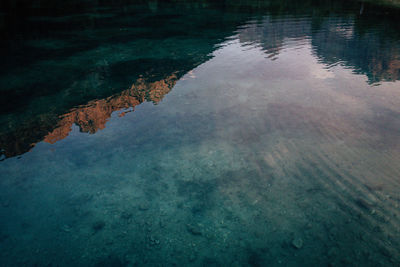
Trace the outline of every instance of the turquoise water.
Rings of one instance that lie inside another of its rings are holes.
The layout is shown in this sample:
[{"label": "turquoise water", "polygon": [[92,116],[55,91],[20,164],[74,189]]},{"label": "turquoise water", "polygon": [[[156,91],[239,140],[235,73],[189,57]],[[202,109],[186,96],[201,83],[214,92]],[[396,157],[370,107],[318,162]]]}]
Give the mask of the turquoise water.
[{"label": "turquoise water", "polygon": [[0,112],[0,266],[400,266],[400,30],[398,9],[358,2],[322,1],[165,1],[91,1],[60,3],[43,1],[19,6],[7,1],[0,5],[1,56],[0,69],[1,108]]}]

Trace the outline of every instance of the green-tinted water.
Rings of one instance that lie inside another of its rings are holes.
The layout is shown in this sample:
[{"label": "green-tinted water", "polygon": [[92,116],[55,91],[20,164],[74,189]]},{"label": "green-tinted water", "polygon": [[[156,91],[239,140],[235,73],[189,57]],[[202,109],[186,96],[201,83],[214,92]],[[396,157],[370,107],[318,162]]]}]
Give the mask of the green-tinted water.
[{"label": "green-tinted water", "polygon": [[154,1],[58,1],[2,2],[0,16],[0,88],[1,92],[0,115],[0,266],[338,266],[399,266],[400,261],[400,29],[398,9],[350,1]]}]

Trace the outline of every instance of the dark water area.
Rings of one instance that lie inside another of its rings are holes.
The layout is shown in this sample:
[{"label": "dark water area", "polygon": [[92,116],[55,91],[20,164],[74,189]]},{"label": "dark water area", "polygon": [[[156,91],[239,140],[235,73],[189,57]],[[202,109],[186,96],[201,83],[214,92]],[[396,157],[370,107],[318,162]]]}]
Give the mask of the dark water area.
[{"label": "dark water area", "polygon": [[94,1],[4,0],[0,5],[0,266],[400,266],[400,9],[393,6],[354,1],[227,1]]}]

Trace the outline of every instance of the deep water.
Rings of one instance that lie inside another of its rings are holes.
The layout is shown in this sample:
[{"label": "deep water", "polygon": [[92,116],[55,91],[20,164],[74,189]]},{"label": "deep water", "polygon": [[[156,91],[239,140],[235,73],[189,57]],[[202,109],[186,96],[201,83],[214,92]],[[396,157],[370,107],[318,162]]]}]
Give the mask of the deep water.
[{"label": "deep water", "polygon": [[0,4],[0,262],[0,266],[400,266],[400,38],[399,9],[354,1],[79,1],[6,1]]}]

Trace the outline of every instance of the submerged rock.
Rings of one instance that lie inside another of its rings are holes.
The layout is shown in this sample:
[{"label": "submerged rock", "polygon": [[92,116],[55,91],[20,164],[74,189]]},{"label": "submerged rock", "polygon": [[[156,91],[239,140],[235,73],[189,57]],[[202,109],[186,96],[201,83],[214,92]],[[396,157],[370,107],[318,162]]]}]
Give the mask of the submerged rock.
[{"label": "submerged rock", "polygon": [[292,242],[292,244],[295,248],[300,249],[303,247],[303,240],[300,238],[295,238]]},{"label": "submerged rock", "polygon": [[189,233],[191,233],[193,235],[202,235],[202,231],[201,227],[197,224],[187,224],[186,226]]},{"label": "submerged rock", "polygon": [[67,233],[71,232],[71,227],[68,225],[63,225],[61,228],[62,231]]},{"label": "submerged rock", "polygon": [[93,223],[92,228],[95,233],[96,233],[101,230],[105,227],[105,222],[103,221],[97,221]]},{"label": "submerged rock", "polygon": [[4,201],[0,203],[2,204],[1,205],[6,208],[10,206],[10,202],[8,201]]},{"label": "submerged rock", "polygon": [[96,267],[109,266],[116,267],[120,267],[126,266],[126,263],[124,262],[115,255],[109,255],[108,257],[100,259],[100,260],[93,265]]},{"label": "submerged rock", "polygon": [[160,228],[164,228],[166,225],[165,221],[161,219],[160,218],[159,223]]},{"label": "submerged rock", "polygon": [[150,236],[149,239],[149,245],[152,246],[158,246],[160,244],[160,240],[153,236]]},{"label": "submerged rock", "polygon": [[197,258],[197,257],[195,253],[191,253],[189,256],[189,262],[194,262]]},{"label": "submerged rock", "polygon": [[138,207],[140,209],[138,210],[144,211],[148,210],[150,208],[150,204],[147,202],[142,202],[144,203],[140,203]]},{"label": "submerged rock", "polygon": [[133,214],[125,211],[121,213],[120,218],[126,220],[131,220],[133,216]]}]

